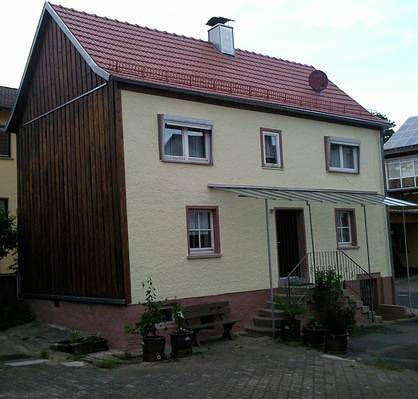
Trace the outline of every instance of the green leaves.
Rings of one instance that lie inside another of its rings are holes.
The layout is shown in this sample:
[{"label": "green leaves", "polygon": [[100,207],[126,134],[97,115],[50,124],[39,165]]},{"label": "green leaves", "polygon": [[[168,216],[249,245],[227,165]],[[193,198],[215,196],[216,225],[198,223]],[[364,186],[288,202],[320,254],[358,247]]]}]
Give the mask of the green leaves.
[{"label": "green leaves", "polygon": [[151,280],[150,276],[146,281],[141,283],[145,291],[145,302],[141,305],[144,305],[145,309],[144,313],[140,317],[139,321],[133,325],[129,325],[125,326],[125,330],[127,333],[136,334],[140,333],[143,337],[147,337],[151,335],[156,336],[157,329],[156,324],[160,323],[163,319],[163,314],[161,310],[161,302],[157,301],[156,291]]},{"label": "green leaves", "polygon": [[16,254],[17,246],[17,240],[18,236],[15,217],[12,216],[7,212],[0,210],[0,260],[6,257],[7,255],[12,254],[12,255]]}]

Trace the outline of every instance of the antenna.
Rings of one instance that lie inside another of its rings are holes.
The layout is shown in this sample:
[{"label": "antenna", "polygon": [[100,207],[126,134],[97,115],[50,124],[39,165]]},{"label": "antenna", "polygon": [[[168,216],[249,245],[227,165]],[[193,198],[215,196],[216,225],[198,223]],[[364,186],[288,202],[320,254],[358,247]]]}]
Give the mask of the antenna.
[{"label": "antenna", "polygon": [[326,74],[322,71],[318,70],[313,70],[309,76],[309,84],[313,90],[319,93],[328,87],[328,78]]}]

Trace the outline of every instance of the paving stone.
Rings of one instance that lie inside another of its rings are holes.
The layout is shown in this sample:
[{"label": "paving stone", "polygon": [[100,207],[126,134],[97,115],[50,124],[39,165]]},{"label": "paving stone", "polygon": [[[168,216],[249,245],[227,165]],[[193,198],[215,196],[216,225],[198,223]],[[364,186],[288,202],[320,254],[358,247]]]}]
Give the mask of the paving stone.
[{"label": "paving stone", "polygon": [[354,363],[324,357],[321,352],[297,346],[288,346],[276,343],[267,338],[255,339],[248,337],[241,337],[234,341],[214,343],[209,346],[210,350],[203,351],[189,358],[159,363],[126,363],[114,369],[100,369],[87,365],[81,368],[71,368],[60,365],[43,364],[25,368],[4,368],[0,374],[1,383],[0,398],[132,398],[183,398],[204,399],[234,398],[238,399],[257,398],[330,398],[342,399],[375,398],[382,399],[387,398],[418,399],[418,373],[407,371],[401,372],[381,369],[358,362]]}]

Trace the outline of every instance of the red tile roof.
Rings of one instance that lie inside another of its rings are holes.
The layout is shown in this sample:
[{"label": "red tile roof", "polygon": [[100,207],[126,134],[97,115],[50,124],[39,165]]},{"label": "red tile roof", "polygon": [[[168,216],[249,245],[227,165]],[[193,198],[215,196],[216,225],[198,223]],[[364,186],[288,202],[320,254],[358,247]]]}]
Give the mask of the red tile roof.
[{"label": "red tile roof", "polygon": [[0,86],[0,109],[1,107],[8,108],[12,108],[15,102],[17,95],[17,89],[8,87]]},{"label": "red tile roof", "polygon": [[221,54],[209,42],[147,28],[82,12],[56,5],[51,6],[98,66],[115,76],[141,81],[161,84],[167,86],[249,100],[254,100],[308,110],[317,111],[361,119],[376,120],[370,113],[330,81],[327,88],[320,94],[313,91],[308,84],[308,78],[314,67],[237,49],[234,57]]}]

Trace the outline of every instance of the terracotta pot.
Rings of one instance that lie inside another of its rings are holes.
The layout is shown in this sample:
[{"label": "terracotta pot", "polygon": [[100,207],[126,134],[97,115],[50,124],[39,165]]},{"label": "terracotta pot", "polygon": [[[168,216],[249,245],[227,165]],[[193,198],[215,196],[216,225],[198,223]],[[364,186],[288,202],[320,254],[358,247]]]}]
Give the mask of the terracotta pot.
[{"label": "terracotta pot", "polygon": [[283,341],[289,341],[298,340],[300,337],[301,323],[299,320],[295,319],[288,319],[286,320],[281,320],[280,325],[280,336]]},{"label": "terracotta pot", "polygon": [[305,346],[313,347],[317,348],[322,346],[324,344],[325,336],[325,330],[314,329],[304,328],[303,331],[303,342]]},{"label": "terracotta pot", "polygon": [[143,350],[143,361],[148,362],[162,361],[165,357],[165,337],[159,336],[152,336],[143,338],[143,342],[142,344]]},{"label": "terracotta pot", "polygon": [[335,353],[346,353],[347,349],[348,338],[348,334],[347,333],[343,334],[333,334],[327,333],[325,337],[325,350],[326,352]]},{"label": "terracotta pot", "polygon": [[192,355],[193,342],[192,338],[193,332],[188,331],[186,332],[178,332],[170,334],[172,351],[172,357],[177,358],[186,357]]}]

